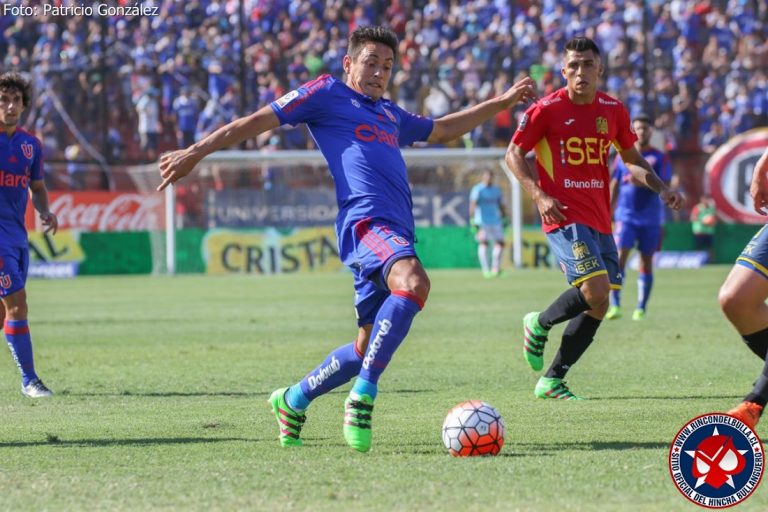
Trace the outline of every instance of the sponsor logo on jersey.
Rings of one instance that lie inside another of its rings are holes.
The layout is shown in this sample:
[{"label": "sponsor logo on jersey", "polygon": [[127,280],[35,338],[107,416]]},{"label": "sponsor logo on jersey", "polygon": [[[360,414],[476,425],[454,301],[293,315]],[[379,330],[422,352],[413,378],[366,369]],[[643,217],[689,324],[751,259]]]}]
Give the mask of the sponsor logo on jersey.
[{"label": "sponsor logo on jersey", "polygon": [[554,97],[556,98],[546,99],[541,102],[543,106],[548,106],[550,105],[561,101],[561,98],[559,97]]},{"label": "sponsor logo on jersey", "polygon": [[570,118],[563,123],[567,126],[568,126],[575,122],[575,120],[574,118]]},{"label": "sponsor logo on jersey", "polygon": [[598,101],[600,104],[614,106],[619,105],[619,102],[617,101],[609,100],[602,98],[598,98]]},{"label": "sponsor logo on jersey", "polygon": [[564,179],[563,184],[564,188],[569,189],[601,189],[605,187],[605,183],[604,180],[594,178],[590,180],[578,180]]},{"label": "sponsor logo on jersey", "polygon": [[29,170],[27,169],[24,175],[17,175],[6,171],[0,170],[0,187],[5,187],[28,188],[30,181]]},{"label": "sponsor logo on jersey", "polygon": [[361,124],[356,127],[354,132],[357,139],[366,142],[378,141],[394,148],[399,148],[398,140],[396,135],[375,125]]},{"label": "sponsor logo on jersey", "polygon": [[284,95],[280,98],[276,100],[277,105],[282,109],[292,101],[300,96],[298,90],[292,90]]},{"label": "sponsor logo on jersey", "polygon": [[363,367],[368,370],[381,346],[384,337],[390,332],[392,324],[388,319],[384,319],[379,322],[379,329],[375,337],[370,343],[369,349],[363,362]]},{"label": "sponsor logo on jersey", "polygon": [[708,508],[727,508],[742,502],[750,496],[760,483],[763,474],[764,460],[764,450],[760,440],[753,429],[734,417],[720,413],[710,413],[695,418],[682,427],[673,440],[668,455],[669,471],[676,488],[687,499],[697,505]]},{"label": "sponsor logo on jersey", "polygon": [[566,160],[568,164],[577,166],[585,163],[592,164],[607,165],[607,157],[610,151],[611,141],[605,138],[589,137],[569,137],[561,147],[567,156]]},{"label": "sponsor logo on jersey", "polygon": [[596,120],[596,130],[598,134],[608,134],[608,122],[606,118],[604,117],[598,117]]},{"label": "sponsor logo on jersey", "polygon": [[351,98],[351,103],[354,107],[359,108],[360,108],[360,103],[355,98]]}]

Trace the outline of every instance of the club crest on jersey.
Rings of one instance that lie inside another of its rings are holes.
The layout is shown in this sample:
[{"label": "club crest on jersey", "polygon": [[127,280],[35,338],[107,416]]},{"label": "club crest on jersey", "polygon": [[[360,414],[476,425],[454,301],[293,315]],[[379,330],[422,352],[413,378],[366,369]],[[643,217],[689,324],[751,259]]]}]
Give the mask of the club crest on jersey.
[{"label": "club crest on jersey", "polygon": [[608,134],[608,122],[606,118],[602,117],[598,117],[596,120],[596,130],[598,134]]},{"label": "club crest on jersey", "polygon": [[294,90],[287,93],[280,98],[276,100],[277,105],[281,108],[283,108],[299,96],[298,90]]},{"label": "club crest on jersey", "polygon": [[34,148],[32,144],[24,143],[21,146],[22,151],[25,157],[30,160],[33,159],[34,153]]},{"label": "club crest on jersey", "polygon": [[575,259],[583,259],[589,256],[590,252],[588,247],[586,243],[582,241],[575,241],[572,245],[572,251]]},{"label": "club crest on jersey", "polygon": [[671,444],[669,452],[669,471],[675,485],[684,497],[697,505],[708,508],[725,508],[738,504],[750,496],[760,483],[763,474],[764,452],[762,444],[754,430],[736,418],[722,413],[710,413],[695,418],[686,424],[678,433]]}]

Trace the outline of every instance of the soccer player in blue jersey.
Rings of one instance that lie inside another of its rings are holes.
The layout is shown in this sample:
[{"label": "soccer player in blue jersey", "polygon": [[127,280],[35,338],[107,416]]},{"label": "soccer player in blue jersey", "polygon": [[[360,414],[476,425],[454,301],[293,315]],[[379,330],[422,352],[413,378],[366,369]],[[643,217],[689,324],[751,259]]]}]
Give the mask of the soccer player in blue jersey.
[{"label": "soccer player in blue jersey", "polygon": [[22,113],[30,103],[31,89],[30,83],[17,73],[10,72],[0,75],[0,124],[2,128],[0,135],[0,299],[2,303],[0,314],[7,343],[22,376],[22,394],[31,397],[47,397],[53,394],[42,382],[35,371],[31,338],[27,319],[28,311],[25,287],[29,261],[27,234],[25,226],[25,213],[30,192],[33,205],[39,215],[46,232],[56,232],[58,224],[56,216],[49,210],[48,194],[43,179],[43,165],[42,144],[35,136],[17,127]]},{"label": "soccer player in blue jersey", "polygon": [[[721,308],[727,318],[735,328],[749,348],[764,364],[761,374],[753,385],[753,389],[738,406],[728,412],[753,428],[756,426],[768,401],[768,306],[765,302],[768,298],[768,230],[764,225],[747,244],[726,279],[719,292],[719,300]],[[768,215],[768,148],[766,148],[756,165],[751,182],[750,193],[755,211],[761,215]]]},{"label": "soccer player in blue jersey", "polygon": [[335,223],[340,258],[353,273],[358,330],[357,339],[332,351],[323,362],[293,386],[276,390],[269,399],[280,429],[279,439],[282,446],[301,446],[300,432],[306,418],[304,412],[312,400],[357,377],[345,404],[343,431],[347,445],[362,452],[370,450],[372,412],[380,376],[408,332],[414,317],[424,306],[430,290],[430,281],[415,252],[412,201],[405,164],[400,149],[417,141],[446,142],[456,138],[514,104],[532,99],[535,95],[534,81],[529,78],[522,79],[501,95],[461,111],[433,120],[410,113],[384,98],[396,60],[398,44],[396,35],[390,29],[379,27],[360,27],[350,35],[347,53],[343,58],[344,82],[323,74],[254,113],[230,123],[188,148],[163,155],[160,160],[161,190],[190,173],[198,162],[206,155],[282,125],[305,123],[327,162],[335,183],[339,212]]},{"label": "soccer player in blue jersey", "polygon": [[[470,192],[470,202],[469,211],[471,222],[476,231],[476,239],[478,243],[478,257],[484,277],[488,278],[500,276],[500,267],[504,244],[504,223],[505,211],[502,199],[503,195],[501,189],[493,183],[493,172],[485,171],[481,182],[475,185]],[[489,267],[487,250],[489,242],[494,244]]]},{"label": "soccer player in blue jersey", "polygon": [[[653,283],[653,256],[660,247],[662,238],[665,212],[663,203],[658,194],[637,181],[618,155],[610,186],[612,204],[615,205],[614,217],[615,240],[619,250],[619,264],[622,275],[631,250],[636,247],[640,253],[640,262],[638,282],[638,302],[632,316],[633,320],[640,320],[644,318]],[[651,146],[652,126],[650,116],[641,113],[633,120],[633,127],[638,139],[635,146],[663,182],[669,186],[672,176],[671,162],[665,153]],[[621,289],[612,289],[610,297],[610,306],[606,314],[606,319],[617,319],[621,317]]]}]

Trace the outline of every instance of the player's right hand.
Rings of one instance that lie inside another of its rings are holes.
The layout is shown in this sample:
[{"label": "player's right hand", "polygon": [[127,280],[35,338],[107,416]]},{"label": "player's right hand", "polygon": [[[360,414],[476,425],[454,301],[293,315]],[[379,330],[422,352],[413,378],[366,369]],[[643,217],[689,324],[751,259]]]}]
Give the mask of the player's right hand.
[{"label": "player's right hand", "polygon": [[566,215],[562,212],[568,208],[568,207],[562,204],[559,200],[547,195],[543,195],[535,201],[543,221],[546,224],[558,224],[566,220]]},{"label": "player's right hand", "polygon": [[163,154],[160,158],[159,171],[163,181],[157,188],[158,191],[162,191],[168,186],[188,175],[194,168],[200,159],[194,155],[187,149],[184,149]]}]

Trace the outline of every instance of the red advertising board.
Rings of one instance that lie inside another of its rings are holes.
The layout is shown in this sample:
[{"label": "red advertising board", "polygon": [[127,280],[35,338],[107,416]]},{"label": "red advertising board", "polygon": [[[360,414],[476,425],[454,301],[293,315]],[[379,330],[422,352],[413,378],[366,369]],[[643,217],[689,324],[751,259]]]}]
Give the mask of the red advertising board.
[{"label": "red advertising board", "polygon": [[[139,231],[164,229],[164,195],[159,193],[149,194],[101,191],[81,191],[61,192],[51,191],[49,195],[50,210],[58,217],[60,230],[100,231]],[[31,205],[31,200],[26,213],[26,225],[29,230],[40,230],[39,220]]]},{"label": "red advertising board", "polygon": [[766,217],[759,215],[754,211],[752,199],[749,192],[754,166],[768,144],[768,129],[755,129],[736,136],[731,139],[715,151],[706,164],[706,170],[709,177],[710,193],[716,205],[719,215],[732,222],[752,224],[762,224],[766,222]]}]

